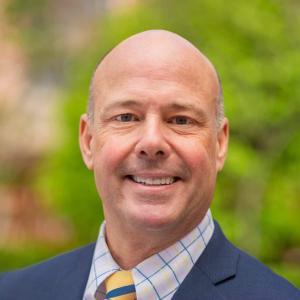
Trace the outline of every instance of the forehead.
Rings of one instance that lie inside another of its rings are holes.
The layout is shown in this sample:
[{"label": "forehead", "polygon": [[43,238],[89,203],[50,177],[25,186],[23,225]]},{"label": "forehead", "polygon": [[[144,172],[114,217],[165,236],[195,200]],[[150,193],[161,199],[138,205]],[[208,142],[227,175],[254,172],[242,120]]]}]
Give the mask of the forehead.
[{"label": "forehead", "polygon": [[122,79],[113,80],[108,83],[101,85],[101,90],[98,96],[98,107],[103,107],[115,103],[121,105],[122,101],[131,103],[133,102],[137,104],[144,105],[160,106],[167,105],[171,103],[189,103],[196,102],[200,99],[204,99],[210,96],[203,92],[196,92],[194,87],[195,85],[190,82],[186,83],[181,81],[174,80],[169,77],[167,79],[161,76],[158,78],[152,78],[146,75],[144,76],[127,76]]},{"label": "forehead", "polygon": [[172,41],[157,43],[146,40],[139,44],[133,43],[117,46],[103,61],[97,68],[93,81],[93,96],[96,102],[101,105],[108,98],[113,99],[112,95],[120,93],[126,93],[145,94],[139,96],[144,96],[153,94],[168,94],[176,92],[180,94],[193,94],[205,99],[210,102],[214,103],[219,91],[218,79],[215,71],[211,63],[197,50],[190,45],[182,44]]}]

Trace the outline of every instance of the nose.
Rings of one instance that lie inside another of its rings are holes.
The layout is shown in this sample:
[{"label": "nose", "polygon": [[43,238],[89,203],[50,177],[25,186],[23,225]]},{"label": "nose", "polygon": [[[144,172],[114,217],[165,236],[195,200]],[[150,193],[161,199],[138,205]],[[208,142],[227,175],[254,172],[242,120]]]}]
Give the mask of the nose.
[{"label": "nose", "polygon": [[163,159],[167,158],[170,154],[170,146],[165,136],[163,123],[155,118],[145,120],[141,128],[140,135],[139,139],[135,147],[135,153],[139,158],[152,160]]}]

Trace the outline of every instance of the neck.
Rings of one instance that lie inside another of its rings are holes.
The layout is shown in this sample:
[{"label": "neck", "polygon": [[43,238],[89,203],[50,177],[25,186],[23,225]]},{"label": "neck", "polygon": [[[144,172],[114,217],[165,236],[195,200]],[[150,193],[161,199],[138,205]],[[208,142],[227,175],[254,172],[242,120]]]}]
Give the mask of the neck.
[{"label": "neck", "polygon": [[187,226],[179,231],[180,226],[174,226],[175,231],[169,228],[160,230],[138,230],[139,226],[131,226],[127,224],[125,227],[123,222],[120,227],[116,226],[116,222],[112,224],[115,226],[109,226],[111,225],[106,219],[106,242],[114,259],[122,269],[127,270],[131,269],[149,257],[167,248],[182,238],[198,225],[199,221],[191,224],[187,224]]}]

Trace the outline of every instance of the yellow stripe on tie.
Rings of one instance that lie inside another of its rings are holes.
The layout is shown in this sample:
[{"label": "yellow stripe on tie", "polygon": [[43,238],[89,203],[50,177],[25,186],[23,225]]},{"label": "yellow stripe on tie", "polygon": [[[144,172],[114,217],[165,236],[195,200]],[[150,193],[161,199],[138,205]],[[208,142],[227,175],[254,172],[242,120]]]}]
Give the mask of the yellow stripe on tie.
[{"label": "yellow stripe on tie", "polygon": [[106,279],[105,283],[106,291],[106,297],[107,299],[118,300],[132,300],[136,299],[135,287],[134,284],[131,272],[123,270],[124,271],[120,271],[116,272]]}]

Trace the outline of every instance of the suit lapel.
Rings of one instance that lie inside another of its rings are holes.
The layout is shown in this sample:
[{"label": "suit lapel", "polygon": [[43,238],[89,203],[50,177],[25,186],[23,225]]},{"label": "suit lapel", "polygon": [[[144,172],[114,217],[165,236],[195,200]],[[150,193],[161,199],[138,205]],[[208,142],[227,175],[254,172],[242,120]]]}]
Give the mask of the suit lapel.
[{"label": "suit lapel", "polygon": [[194,300],[198,299],[205,300],[218,300],[225,299],[221,294],[217,288],[216,285],[231,279],[235,276],[237,268],[239,253],[237,249],[230,244],[223,234],[218,224],[215,221],[215,226],[214,233],[209,243],[191,271],[173,297],[174,300],[181,300],[185,299]]},{"label": "suit lapel", "polygon": [[223,300],[226,298],[223,298],[209,278],[198,268],[194,267],[175,294],[172,299],[177,300],[187,300],[185,299],[192,300]]}]

